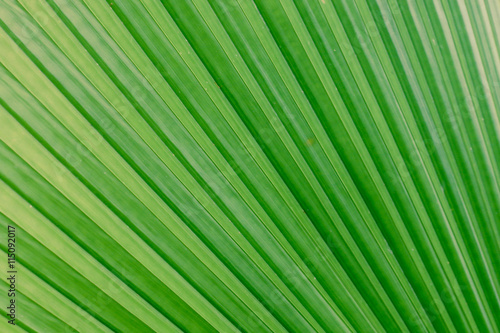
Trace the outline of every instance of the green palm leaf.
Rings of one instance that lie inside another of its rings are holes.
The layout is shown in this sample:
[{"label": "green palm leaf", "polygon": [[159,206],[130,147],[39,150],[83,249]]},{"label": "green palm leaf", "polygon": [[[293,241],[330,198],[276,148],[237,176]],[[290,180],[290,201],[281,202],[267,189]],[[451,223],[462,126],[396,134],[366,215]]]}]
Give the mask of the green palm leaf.
[{"label": "green palm leaf", "polygon": [[[76,0],[3,0],[0,5],[0,222],[3,231],[1,273],[15,280],[3,279],[1,332],[384,332],[500,332],[500,4],[494,0],[372,0],[142,0],[132,1]],[[15,300],[15,318],[8,306]],[[15,235],[15,248],[7,240]]]}]

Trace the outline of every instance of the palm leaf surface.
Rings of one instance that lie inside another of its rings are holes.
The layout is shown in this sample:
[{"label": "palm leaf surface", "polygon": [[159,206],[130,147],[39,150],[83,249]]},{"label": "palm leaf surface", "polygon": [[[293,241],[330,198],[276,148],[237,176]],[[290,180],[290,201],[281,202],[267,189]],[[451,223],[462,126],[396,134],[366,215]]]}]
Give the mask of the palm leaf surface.
[{"label": "palm leaf surface", "polygon": [[[395,1],[293,0],[148,0],[107,2],[99,0],[4,0],[0,5],[0,223],[17,226],[18,320],[16,328],[2,320],[2,331],[53,332],[75,331],[172,332],[344,332],[420,331],[499,332],[500,314],[500,129],[499,2],[492,0]],[[1,293],[2,305],[10,301]]]}]

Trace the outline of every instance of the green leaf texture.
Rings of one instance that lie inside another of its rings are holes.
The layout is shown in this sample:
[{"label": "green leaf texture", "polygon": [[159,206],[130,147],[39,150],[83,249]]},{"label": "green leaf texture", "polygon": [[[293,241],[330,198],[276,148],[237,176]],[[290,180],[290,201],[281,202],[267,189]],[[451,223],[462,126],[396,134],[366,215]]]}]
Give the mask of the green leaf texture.
[{"label": "green leaf texture", "polygon": [[0,183],[1,275],[7,275],[7,227],[16,226],[17,309],[16,326],[7,323],[8,281],[2,278],[0,332],[300,332],[500,332],[500,1],[494,0],[107,0],[1,0],[0,5]]}]

